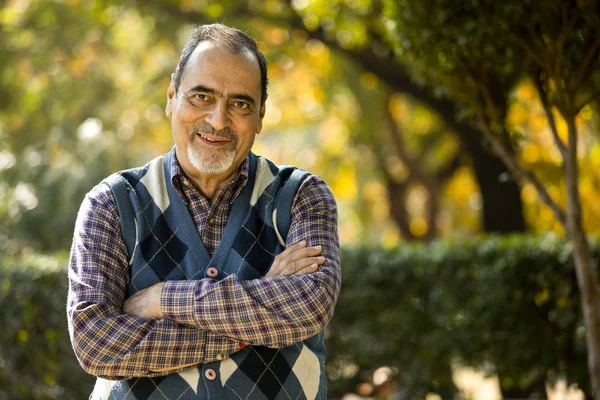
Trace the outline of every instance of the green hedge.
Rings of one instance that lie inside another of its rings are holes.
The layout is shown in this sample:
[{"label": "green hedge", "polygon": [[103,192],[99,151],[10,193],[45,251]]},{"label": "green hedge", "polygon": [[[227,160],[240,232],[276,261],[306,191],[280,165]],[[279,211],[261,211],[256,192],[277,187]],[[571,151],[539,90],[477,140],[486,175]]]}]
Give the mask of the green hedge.
[{"label": "green hedge", "polygon": [[[570,248],[564,241],[552,235],[541,237],[516,235],[507,237],[491,237],[479,240],[443,241],[431,244],[403,245],[389,251],[365,247],[343,250],[343,286],[334,319],[329,327],[329,365],[332,388],[338,393],[352,388],[371,374],[374,368],[384,365],[395,367],[396,379],[412,396],[422,398],[428,392],[437,392],[444,398],[452,398],[456,389],[451,380],[451,367],[458,365],[470,366],[498,375],[505,397],[522,398],[535,394],[545,399],[544,382],[552,383],[558,378],[566,378],[569,383],[577,383],[585,392],[589,390],[585,349],[585,333]],[[358,366],[358,374],[351,376],[354,369],[347,365]],[[599,246],[594,244],[595,259],[599,254]]]},{"label": "green hedge", "polygon": [[68,284],[66,274],[67,257],[63,255],[48,256],[36,255],[28,255],[17,259],[7,258],[0,260],[0,325],[1,333],[0,356],[0,399],[85,399],[89,397],[94,380],[79,367],[71,348],[66,325],[66,300]]},{"label": "green hedge", "polygon": [[[474,366],[499,375],[504,392],[511,395],[541,393],[544,382],[563,377],[588,389],[585,352],[585,331],[582,326],[579,299],[569,247],[558,237],[509,236],[463,241],[446,241],[425,245],[401,245],[391,251],[373,247],[345,248],[342,253],[343,285],[335,316],[327,331],[330,399],[355,389],[357,384],[368,380],[374,369],[380,366],[392,366],[397,381],[414,397],[423,397],[426,392],[437,392],[445,398],[452,397],[456,389],[451,381],[451,367],[458,365]],[[94,379],[83,372],[73,356],[66,329],[65,304],[67,287],[65,255],[47,256],[31,255],[18,258],[0,258],[0,399],[87,399]],[[597,259],[599,253],[597,244],[594,251]]]}]

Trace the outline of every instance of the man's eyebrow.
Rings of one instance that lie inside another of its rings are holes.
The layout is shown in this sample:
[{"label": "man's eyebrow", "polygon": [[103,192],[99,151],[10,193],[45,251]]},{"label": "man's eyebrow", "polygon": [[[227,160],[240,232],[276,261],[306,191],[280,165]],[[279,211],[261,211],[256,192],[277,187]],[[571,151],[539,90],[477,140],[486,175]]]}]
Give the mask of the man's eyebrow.
[{"label": "man's eyebrow", "polygon": [[[202,85],[198,85],[185,92],[188,93],[199,92],[203,92],[218,95],[216,96],[220,96],[224,95],[219,91]],[[256,100],[251,96],[244,93],[232,93],[229,97],[233,99],[237,99],[246,101],[252,105],[256,105]]]},{"label": "man's eyebrow", "polygon": [[243,100],[244,100],[251,104],[252,105],[254,105],[256,102],[252,97],[246,94],[240,93],[232,93],[230,97],[234,99]]},{"label": "man's eyebrow", "polygon": [[222,95],[222,94],[214,89],[202,85],[198,85],[188,90],[186,93],[197,92],[204,92],[213,94]]}]

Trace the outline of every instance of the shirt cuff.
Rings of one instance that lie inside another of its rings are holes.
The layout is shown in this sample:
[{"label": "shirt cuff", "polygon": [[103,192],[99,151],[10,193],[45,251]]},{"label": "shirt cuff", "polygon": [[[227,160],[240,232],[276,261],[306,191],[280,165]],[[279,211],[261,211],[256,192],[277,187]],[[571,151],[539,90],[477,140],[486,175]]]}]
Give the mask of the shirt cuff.
[{"label": "shirt cuff", "polygon": [[197,310],[195,294],[198,286],[203,281],[187,280],[181,281],[167,281],[163,287],[161,293],[160,305],[163,317],[177,322],[183,324],[195,326],[197,323],[196,317]]}]

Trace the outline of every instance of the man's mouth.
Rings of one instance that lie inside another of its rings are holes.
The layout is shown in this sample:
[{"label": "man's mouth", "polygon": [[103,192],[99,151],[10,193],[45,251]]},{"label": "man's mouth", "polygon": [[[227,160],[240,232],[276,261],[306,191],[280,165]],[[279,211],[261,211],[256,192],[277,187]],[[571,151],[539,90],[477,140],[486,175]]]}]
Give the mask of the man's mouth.
[{"label": "man's mouth", "polygon": [[230,142],[230,140],[226,138],[218,136],[208,135],[203,133],[197,132],[198,136],[205,141],[211,143],[219,144],[223,144],[227,142]]}]

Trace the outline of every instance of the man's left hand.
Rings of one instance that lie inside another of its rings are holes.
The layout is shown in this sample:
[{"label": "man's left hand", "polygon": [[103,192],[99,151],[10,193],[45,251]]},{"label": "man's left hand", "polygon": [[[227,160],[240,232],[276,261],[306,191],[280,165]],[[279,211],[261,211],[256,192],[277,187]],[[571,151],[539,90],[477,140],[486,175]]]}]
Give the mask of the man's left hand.
[{"label": "man's left hand", "polygon": [[139,291],[125,301],[123,305],[123,313],[130,314],[149,319],[159,319],[163,318],[160,301],[161,299],[161,292],[165,282],[161,282]]}]

